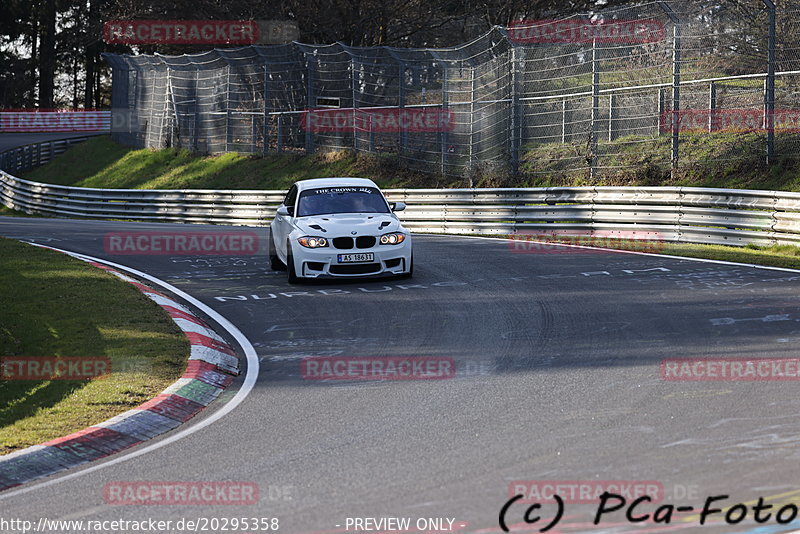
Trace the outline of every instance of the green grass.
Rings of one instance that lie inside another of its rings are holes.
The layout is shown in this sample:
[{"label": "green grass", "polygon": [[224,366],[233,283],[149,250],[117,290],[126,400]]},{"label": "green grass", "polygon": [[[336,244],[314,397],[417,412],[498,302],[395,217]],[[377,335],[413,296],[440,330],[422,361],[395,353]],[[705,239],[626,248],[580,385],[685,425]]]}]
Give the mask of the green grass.
[{"label": "green grass", "polygon": [[355,176],[371,178],[382,187],[465,187],[471,182],[474,187],[528,187],[602,185],[654,186],[667,185],[800,191],[800,138],[792,134],[776,134],[776,159],[768,169],[764,162],[764,140],[759,134],[718,132],[713,134],[681,133],[681,162],[678,172],[670,174],[670,137],[665,135],[654,138],[627,136],[612,142],[602,141],[598,145],[600,170],[596,178],[590,179],[586,162],[587,149],[586,145],[553,143],[522,146],[519,175],[512,176],[507,171],[481,166],[466,176],[443,176],[434,169],[428,174],[402,168],[396,156],[389,154],[368,154],[346,151],[319,153],[313,155],[273,154],[263,157],[234,153],[212,156],[197,155],[181,149],[134,149],[116,144],[107,137],[98,137],[75,146],[48,164],[24,174],[25,178],[41,182],[85,187],[146,189],[285,189],[296,180],[332,176]]},{"label": "green grass", "polygon": [[63,254],[0,238],[0,357],[19,356],[109,357],[112,363],[112,374],[104,378],[87,381],[50,380],[44,381],[0,380],[0,454],[59,437],[95,424],[140,404],[156,395],[183,373],[189,349],[188,341],[162,309],[132,286],[101,270]]},{"label": "green grass", "polygon": [[777,245],[769,247],[760,247],[752,245],[744,247],[674,243],[666,243],[662,249],[655,251],[662,254],[736,262],[795,269],[800,269],[800,247],[789,245]]},{"label": "green grass", "polygon": [[[596,246],[606,248],[697,258],[709,259],[795,269],[800,270],[800,247],[792,245],[782,245],[760,246],[749,244],[743,247],[719,245],[710,245],[683,243],[674,243],[659,241],[642,241],[598,238]],[[549,235],[544,243],[551,243],[560,242],[568,244],[586,246],[593,246],[591,237],[585,236],[569,237],[565,236],[558,238]],[[522,235],[509,235],[504,237],[525,241],[532,238]]]},{"label": "green grass", "polygon": [[765,164],[765,142],[763,136],[753,133],[718,132],[713,134],[697,133],[682,133],[680,137],[680,165],[674,176],[670,172],[670,136],[662,136],[655,138],[628,136],[620,138],[613,142],[603,141],[598,143],[600,169],[597,178],[591,180],[586,166],[587,146],[553,143],[525,146],[521,157],[519,186],[534,187],[591,185],[640,186],[679,186],[800,191],[800,139],[791,134],[777,134],[775,144],[776,159],[770,167]]},{"label": "green grass", "polygon": [[5,216],[26,217],[30,217],[32,216],[20,211],[11,209],[4,206],[0,203],[0,216]]},{"label": "green grass", "polygon": [[42,215],[36,215],[28,214],[22,211],[9,208],[1,204],[0,205],[0,216],[25,217],[48,217],[48,215],[40,214]]},{"label": "green grass", "polygon": [[98,137],[75,146],[51,162],[23,175],[27,179],[55,184],[85,187],[147,189],[287,189],[295,180],[333,176],[372,176],[378,178],[380,186],[395,186],[404,183],[400,175],[408,177],[408,172],[399,173],[392,157],[372,156],[341,152],[303,156],[290,154],[259,157],[236,153],[213,156],[194,155],[184,149],[133,149],[116,144],[107,137]]}]

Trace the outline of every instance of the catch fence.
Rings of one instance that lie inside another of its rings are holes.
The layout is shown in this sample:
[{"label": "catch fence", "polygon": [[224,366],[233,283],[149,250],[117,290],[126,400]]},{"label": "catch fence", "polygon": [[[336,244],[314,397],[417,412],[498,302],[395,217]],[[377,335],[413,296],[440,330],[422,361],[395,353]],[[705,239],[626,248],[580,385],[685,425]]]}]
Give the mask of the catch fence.
[{"label": "catch fence", "polygon": [[546,20],[519,21],[508,27],[495,27],[483,36],[461,46],[436,49],[293,44],[215,50],[195,55],[104,55],[113,68],[112,129],[116,141],[140,147],[180,147],[203,153],[238,152],[261,154],[347,149],[395,156],[405,167],[470,178],[495,171],[534,175],[602,177],[633,168],[641,172],[687,169],[701,161],[730,166],[756,152],[766,162],[800,155],[800,5],[790,1],[777,7],[769,0],[717,3],[657,1]]}]

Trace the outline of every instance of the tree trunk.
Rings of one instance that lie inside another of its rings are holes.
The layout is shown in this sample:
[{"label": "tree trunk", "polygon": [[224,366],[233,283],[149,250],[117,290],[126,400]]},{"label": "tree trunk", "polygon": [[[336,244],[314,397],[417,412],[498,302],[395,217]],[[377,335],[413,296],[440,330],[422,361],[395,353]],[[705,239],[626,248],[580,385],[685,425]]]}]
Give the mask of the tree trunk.
[{"label": "tree trunk", "polygon": [[30,71],[30,91],[27,99],[29,107],[34,107],[36,103],[36,90],[38,75],[38,54],[39,28],[38,19],[35,15],[31,27],[31,48]]},{"label": "tree trunk", "polygon": [[[86,69],[84,92],[84,107],[89,108],[93,107],[95,97],[94,92],[96,65],[97,45],[92,39],[86,47],[85,52],[85,71]],[[96,11],[96,0],[90,0],[88,4],[88,17],[87,24],[89,28],[89,35],[98,26],[95,21]]]},{"label": "tree trunk", "polygon": [[54,90],[56,57],[56,0],[44,0],[43,5],[43,17],[41,29],[41,40],[39,70],[39,108],[54,108]]}]

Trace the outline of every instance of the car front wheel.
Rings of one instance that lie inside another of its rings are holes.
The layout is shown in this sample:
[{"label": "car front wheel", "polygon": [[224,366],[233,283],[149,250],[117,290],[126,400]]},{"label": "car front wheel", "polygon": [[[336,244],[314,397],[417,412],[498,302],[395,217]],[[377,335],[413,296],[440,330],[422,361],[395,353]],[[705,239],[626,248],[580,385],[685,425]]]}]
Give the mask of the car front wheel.
[{"label": "car front wheel", "polygon": [[287,242],[287,261],[286,265],[287,273],[287,279],[290,284],[295,284],[300,281],[300,277],[296,274],[294,261],[293,256],[291,250],[291,244]]},{"label": "car front wheel", "polygon": [[272,233],[270,233],[269,244],[269,258],[270,266],[271,270],[276,271],[281,271],[286,269],[286,267],[277,255],[277,254]]}]

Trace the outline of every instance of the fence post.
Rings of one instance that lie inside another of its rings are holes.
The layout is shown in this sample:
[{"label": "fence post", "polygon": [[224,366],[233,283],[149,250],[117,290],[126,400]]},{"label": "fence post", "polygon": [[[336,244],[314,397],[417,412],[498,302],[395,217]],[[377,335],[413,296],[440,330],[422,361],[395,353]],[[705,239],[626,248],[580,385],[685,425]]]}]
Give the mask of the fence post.
[{"label": "fence post", "polygon": [[589,144],[590,150],[589,158],[590,166],[590,178],[596,178],[598,156],[597,158],[599,129],[598,130],[599,116],[599,62],[596,39],[592,39],[592,100],[591,119]]},{"label": "fence post", "polygon": [[283,115],[282,113],[278,115],[277,122],[277,152],[282,154],[283,148]]},{"label": "fence post", "polygon": [[764,126],[766,130],[766,162],[768,166],[774,161],[774,121],[775,99],[775,57],[776,35],[776,4],[771,0],[762,0],[769,11],[768,34],[768,54],[767,77],[765,81],[764,100]]},{"label": "fence post", "polygon": [[525,49],[519,47],[516,43],[512,41],[511,58],[511,90],[510,129],[510,140],[511,171],[515,176],[518,172],[519,164],[519,155],[521,143],[522,131],[522,116],[520,102],[520,94],[521,90],[520,85],[520,65],[525,56]]},{"label": "fence post", "polygon": [[153,122],[154,111],[155,89],[155,77],[156,71],[151,69],[151,86],[149,102],[150,102],[148,113],[149,118],[147,122],[147,130],[145,136],[145,146],[148,148],[152,148],[150,140],[151,138],[151,132],[154,127]]},{"label": "fence post", "polygon": [[[448,161],[449,139],[448,133],[445,128],[440,128],[441,142],[441,171],[442,175],[446,175],[446,169]],[[449,69],[446,63],[442,63],[443,74],[442,87],[442,109],[444,113],[448,113],[449,109],[449,86],[448,81],[449,73]]]},{"label": "fence post", "polygon": [[674,177],[678,165],[679,157],[680,105],[680,78],[681,70],[680,66],[681,58],[681,23],[680,19],[665,0],[657,0],[662,9],[670,19],[673,25],[673,56],[672,61],[673,65],[672,86],[672,121],[671,128],[672,132],[671,155],[671,173]]},{"label": "fence post", "polygon": [[268,151],[269,125],[268,102],[269,95],[268,90],[268,70],[266,62],[264,65],[263,94],[263,99],[264,103],[263,108],[262,141],[262,155],[267,155]]},{"label": "fence post", "polygon": [[[398,102],[400,110],[404,110],[406,102],[405,85],[405,72],[406,68],[404,62],[400,62],[399,65],[398,98],[399,102]],[[400,133],[400,146],[402,151],[407,150],[408,138],[408,130],[404,128],[401,128]]]},{"label": "fence post", "polygon": [[376,146],[374,126],[373,127],[374,121],[370,119],[369,124],[369,152],[373,153],[376,152]]},{"label": "fence post", "polygon": [[[358,108],[357,95],[356,66],[355,59],[351,54],[350,63],[350,69],[351,85],[352,99],[353,135],[353,149],[358,151],[359,147],[358,138]],[[370,136],[371,134],[371,127],[370,129]]]},{"label": "fence post", "polygon": [[193,89],[194,93],[194,99],[193,103],[194,109],[193,118],[192,133],[191,146],[193,152],[198,152],[198,120],[199,108],[198,104],[199,94],[198,90],[199,76],[199,70],[195,69],[194,73],[195,77]]},{"label": "fence post", "polygon": [[[309,110],[313,109],[315,104],[314,85],[314,80],[312,62],[307,59],[308,63],[306,80],[307,84],[307,109]],[[306,127],[305,144],[305,149],[307,154],[310,154],[314,152],[314,138],[310,127]],[[306,53],[306,59],[308,56]]]},{"label": "fence post", "polygon": [[[470,171],[473,166],[473,160],[475,148],[474,149],[475,141],[474,137],[475,133],[475,101],[476,97],[475,92],[476,88],[475,77],[475,66],[470,66],[471,78],[470,109],[470,123],[469,144],[470,142],[469,151],[469,162],[468,164]],[[470,173],[470,187],[472,187],[472,178]]]},{"label": "fence post", "polygon": [[615,140],[616,136],[615,121],[616,121],[615,112],[617,105],[617,95],[613,93],[609,93],[609,112],[608,135],[608,141],[610,142]]},{"label": "fence post", "polygon": [[707,128],[709,133],[713,133],[716,123],[717,94],[716,83],[713,81],[709,83],[708,113],[708,123]]},{"label": "fence post", "polygon": [[226,112],[225,135],[225,153],[229,152],[230,134],[230,107],[231,103],[230,98],[230,65],[227,66],[226,89]]},{"label": "fence post", "polygon": [[567,101],[563,97],[561,104],[561,143],[565,144],[567,138],[566,133]]}]

